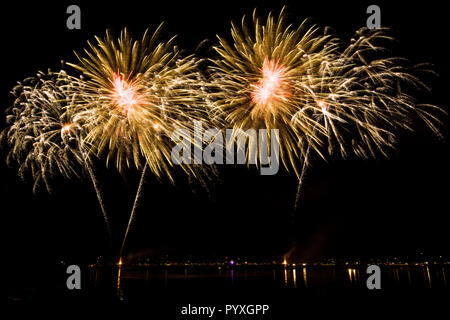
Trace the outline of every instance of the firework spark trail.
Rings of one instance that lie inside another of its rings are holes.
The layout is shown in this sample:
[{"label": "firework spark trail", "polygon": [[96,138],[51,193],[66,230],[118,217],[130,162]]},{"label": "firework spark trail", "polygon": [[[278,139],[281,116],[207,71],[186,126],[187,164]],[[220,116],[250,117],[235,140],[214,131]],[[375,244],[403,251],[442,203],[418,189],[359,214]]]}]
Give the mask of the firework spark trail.
[{"label": "firework spark trail", "polygon": [[88,172],[91,181],[95,191],[97,198],[102,214],[105,223],[106,229],[110,243],[112,243],[112,234],[111,225],[106,209],[100,186],[99,184],[93,168],[89,160],[87,150],[84,150],[83,145],[83,139],[77,134],[77,138],[79,142],[79,151],[85,160],[84,162],[84,166]]},{"label": "firework spark trail", "polygon": [[304,182],[304,178],[308,164],[309,160],[309,156],[311,148],[311,145],[309,144],[306,150],[305,156],[303,162],[300,176],[298,180],[298,184],[294,205],[294,209],[292,215],[292,220],[294,224],[295,215],[296,210],[297,212],[297,207],[300,201],[300,197],[303,183]]},{"label": "firework spark trail", "polygon": [[86,166],[96,193],[97,199],[101,209],[104,220],[106,225],[108,236],[110,241],[112,241],[112,234],[110,222],[108,217],[103,199],[103,197],[94,172],[92,168],[88,163]]},{"label": "firework spark trail", "polygon": [[138,187],[133,205],[129,219],[120,250],[119,258],[120,257],[122,257],[123,251],[125,246],[129,231],[133,223],[135,218],[135,214],[139,200],[143,192],[143,188],[146,172],[147,174],[148,165],[146,164],[143,169]]},{"label": "firework spark trail", "polygon": [[97,198],[102,214],[105,223],[106,229],[110,243],[112,243],[112,234],[111,225],[106,209],[104,201],[100,187],[93,168],[91,164],[88,160],[88,151],[83,149],[83,139],[77,134],[77,138],[79,142],[79,151],[85,160],[84,162],[84,166],[88,172],[91,181],[95,191]]}]

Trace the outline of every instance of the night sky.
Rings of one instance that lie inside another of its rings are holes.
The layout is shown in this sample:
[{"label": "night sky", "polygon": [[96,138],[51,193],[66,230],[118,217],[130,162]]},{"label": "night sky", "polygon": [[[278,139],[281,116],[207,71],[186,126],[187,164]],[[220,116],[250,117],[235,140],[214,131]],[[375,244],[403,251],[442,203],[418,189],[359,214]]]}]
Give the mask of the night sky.
[{"label": "night sky", "polygon": [[[382,26],[390,27],[398,41],[392,46],[393,54],[409,58],[412,63],[429,62],[440,76],[427,80],[433,92],[418,100],[448,107],[448,83],[450,67],[448,48],[447,13],[436,0],[414,5],[412,1],[385,2],[301,1],[181,1],[125,1],[121,3],[109,1],[93,5],[89,1],[13,3],[2,17],[2,90],[0,96],[3,110],[14,101],[9,92],[16,82],[47,68],[58,70],[61,60],[75,62],[74,50],[80,50],[96,35],[103,36],[107,27],[117,34],[125,26],[139,39],[147,27],[167,21],[163,38],[178,34],[177,44],[188,53],[194,52],[198,44],[205,39],[216,45],[216,33],[229,39],[230,20],[239,21],[244,14],[251,15],[254,6],[264,15],[270,10],[277,12],[287,3],[288,21],[296,25],[306,18],[319,25],[332,27],[339,36],[348,40],[355,30],[365,25],[367,6],[375,2],[382,8]],[[296,226],[297,256],[305,259],[319,259],[327,257],[346,257],[365,258],[394,255],[411,255],[421,252],[438,255],[448,253],[449,234],[446,220],[449,210],[448,183],[448,118],[444,118],[444,141],[438,139],[417,122],[415,134],[401,133],[398,149],[390,153],[390,159],[363,160],[331,158],[328,163],[316,158],[307,173]],[[247,170],[245,166],[220,166],[218,179],[209,184],[209,193],[196,184],[189,186],[183,176],[178,177],[176,187],[148,175],[134,228],[131,232],[126,252],[185,258],[246,257],[256,259],[280,258],[290,247],[290,220],[297,184],[295,176],[282,170],[275,176],[260,176],[256,169]],[[15,270],[44,263],[50,265],[62,260],[74,263],[88,263],[109,250],[102,218],[93,189],[88,181],[53,179],[53,194],[49,195],[43,189],[33,196],[32,183],[20,181],[14,168],[7,168],[3,149],[0,163],[1,177],[0,187],[4,256]],[[114,251],[118,251],[140,175],[131,170],[123,175],[99,162],[97,170],[113,225]],[[82,30],[66,29],[67,5],[80,4],[82,15]],[[203,49],[199,52],[208,58],[214,56],[214,52]]]}]

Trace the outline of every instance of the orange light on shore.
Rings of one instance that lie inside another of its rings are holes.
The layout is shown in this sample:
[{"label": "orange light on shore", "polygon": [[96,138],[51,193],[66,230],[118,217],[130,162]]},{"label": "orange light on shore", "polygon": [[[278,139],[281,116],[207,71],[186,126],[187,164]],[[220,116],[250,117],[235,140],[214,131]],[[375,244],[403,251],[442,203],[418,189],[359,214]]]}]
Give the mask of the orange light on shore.
[{"label": "orange light on shore", "polygon": [[120,258],[118,264],[120,267],[122,264],[122,258]]},{"label": "orange light on shore", "polygon": [[259,82],[255,85],[253,90],[251,94],[252,101],[258,104],[265,105],[274,102],[274,100],[284,98],[288,96],[288,93],[285,89],[285,85],[284,81],[285,73],[286,68],[282,66],[275,62],[271,61],[266,58],[263,65],[262,70],[262,77]]},{"label": "orange light on shore", "polygon": [[287,262],[286,258],[284,258],[283,263],[284,266],[287,266]]}]

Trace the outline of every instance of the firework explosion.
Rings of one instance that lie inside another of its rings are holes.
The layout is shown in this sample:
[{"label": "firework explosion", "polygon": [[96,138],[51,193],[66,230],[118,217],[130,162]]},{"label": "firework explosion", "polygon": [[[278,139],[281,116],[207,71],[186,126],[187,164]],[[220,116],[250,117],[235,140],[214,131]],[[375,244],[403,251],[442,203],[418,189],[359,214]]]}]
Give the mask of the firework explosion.
[{"label": "firework explosion", "polygon": [[[157,42],[162,24],[152,33],[147,29],[141,41],[133,41],[126,29],[122,31],[118,41],[114,39],[108,30],[104,39],[96,38],[97,44],[89,43],[89,47],[85,52],[85,56],[78,54],[79,64],[70,64],[81,72],[85,78],[86,87],[77,105],[77,121],[85,124],[89,132],[85,140],[93,147],[92,152],[99,156],[106,154],[107,164],[113,162],[119,171],[132,166],[142,170],[141,177],[120,252],[121,256],[131,226],[133,222],[139,199],[142,193],[145,176],[148,170],[158,177],[167,176],[173,183],[171,154],[174,143],[170,137],[175,129],[183,129],[189,138],[180,142],[189,144],[196,143],[194,120],[207,120],[204,99],[202,78],[198,71],[199,60],[191,56],[180,58],[180,51],[173,45],[174,37],[166,42]],[[188,166],[182,163],[181,168],[189,175],[204,181],[205,169],[199,166]]]},{"label": "firework explosion", "polygon": [[[90,131],[85,140],[95,148],[94,152],[98,155],[106,154],[107,163],[113,163],[120,171],[128,167],[142,168],[144,163],[158,178],[164,175],[172,179],[171,151],[174,144],[170,137],[174,129],[183,129],[193,133],[193,119],[205,120],[201,90],[201,82],[197,68],[199,61],[192,56],[180,58],[180,53],[173,44],[174,37],[165,43],[156,42],[161,28],[161,24],[152,34],[148,29],[140,41],[133,41],[127,30],[123,30],[117,42],[108,31],[104,39],[97,38],[97,44],[89,44],[89,49],[85,50],[86,57],[78,54],[79,64],[70,64],[80,71],[86,79],[86,87],[82,97],[78,103],[77,120],[87,125]],[[197,173],[192,167],[182,167],[190,174]]]},{"label": "firework explosion", "polygon": [[10,165],[15,162],[19,165],[19,176],[24,177],[29,171],[34,181],[33,191],[36,192],[39,186],[43,181],[49,193],[51,190],[50,178],[59,175],[65,178],[80,177],[83,171],[87,171],[95,189],[109,236],[111,236],[110,225],[101,194],[88,154],[88,148],[84,141],[85,129],[74,119],[73,106],[77,100],[77,93],[82,92],[83,84],[79,80],[68,75],[65,71],[53,72],[49,71],[48,73],[39,72],[36,77],[27,78],[13,89],[13,93],[16,99],[12,107],[7,110],[7,123],[9,127],[3,131],[2,136],[11,148],[6,160]]},{"label": "firework explosion", "polygon": [[[385,149],[394,146],[395,139],[394,128],[410,128],[412,113],[418,113],[433,131],[438,132],[437,125],[439,121],[432,111],[440,109],[430,105],[417,105],[414,98],[401,90],[401,84],[417,87],[423,86],[421,81],[400,64],[401,59],[380,57],[385,49],[379,43],[389,39],[384,30],[360,30],[348,47],[339,39],[320,31],[318,27],[307,28],[305,21],[296,29],[285,25],[283,9],[277,19],[269,15],[264,25],[253,11],[253,26],[248,26],[244,16],[240,28],[233,23],[231,32],[234,43],[230,44],[223,38],[219,37],[219,45],[215,49],[220,57],[213,59],[212,78],[219,90],[215,93],[214,109],[217,115],[223,118],[225,123],[236,129],[237,134],[245,134],[246,129],[279,129],[280,155],[286,169],[294,169],[300,181],[312,149],[323,158],[337,150],[345,157],[351,152],[363,158],[378,152],[385,154]],[[299,159],[303,159],[303,169],[299,168]]]},{"label": "firework explosion", "polygon": [[22,178],[29,171],[34,181],[34,193],[40,184],[44,183],[48,191],[51,191],[50,178],[56,175],[61,175],[66,178],[80,175],[80,170],[87,159],[83,157],[80,136],[82,130],[73,119],[73,115],[68,107],[73,101],[69,93],[74,91],[77,82],[63,71],[38,73],[36,77],[27,78],[13,89],[13,93],[16,98],[12,107],[7,110],[7,123],[9,127],[3,132],[3,136],[11,147],[7,160],[9,164],[16,162],[19,166],[19,174]]}]

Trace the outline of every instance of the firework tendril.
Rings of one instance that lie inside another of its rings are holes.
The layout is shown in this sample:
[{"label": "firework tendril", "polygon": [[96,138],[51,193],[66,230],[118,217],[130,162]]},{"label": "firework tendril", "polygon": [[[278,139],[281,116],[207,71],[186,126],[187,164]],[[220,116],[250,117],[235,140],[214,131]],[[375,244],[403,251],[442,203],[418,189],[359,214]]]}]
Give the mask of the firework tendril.
[{"label": "firework tendril", "polygon": [[[193,133],[193,120],[205,120],[198,65],[199,61],[192,56],[181,58],[179,50],[173,45],[174,37],[166,42],[157,42],[162,24],[153,33],[147,30],[140,41],[133,41],[127,29],[123,30],[118,40],[115,40],[109,31],[104,39],[96,38],[97,44],[89,43],[89,48],[85,50],[85,56],[78,54],[79,64],[70,64],[83,73],[87,85],[84,94],[78,105],[77,119],[89,127],[89,133],[86,138],[89,144],[95,148],[94,152],[98,155],[106,154],[107,163],[113,163],[121,172],[125,168],[133,166],[142,170],[143,164],[148,165],[151,172],[158,177],[165,176],[172,180],[171,150],[174,144],[170,137],[174,129],[183,129]],[[195,170],[190,167],[182,167],[190,174],[195,174]]]}]

